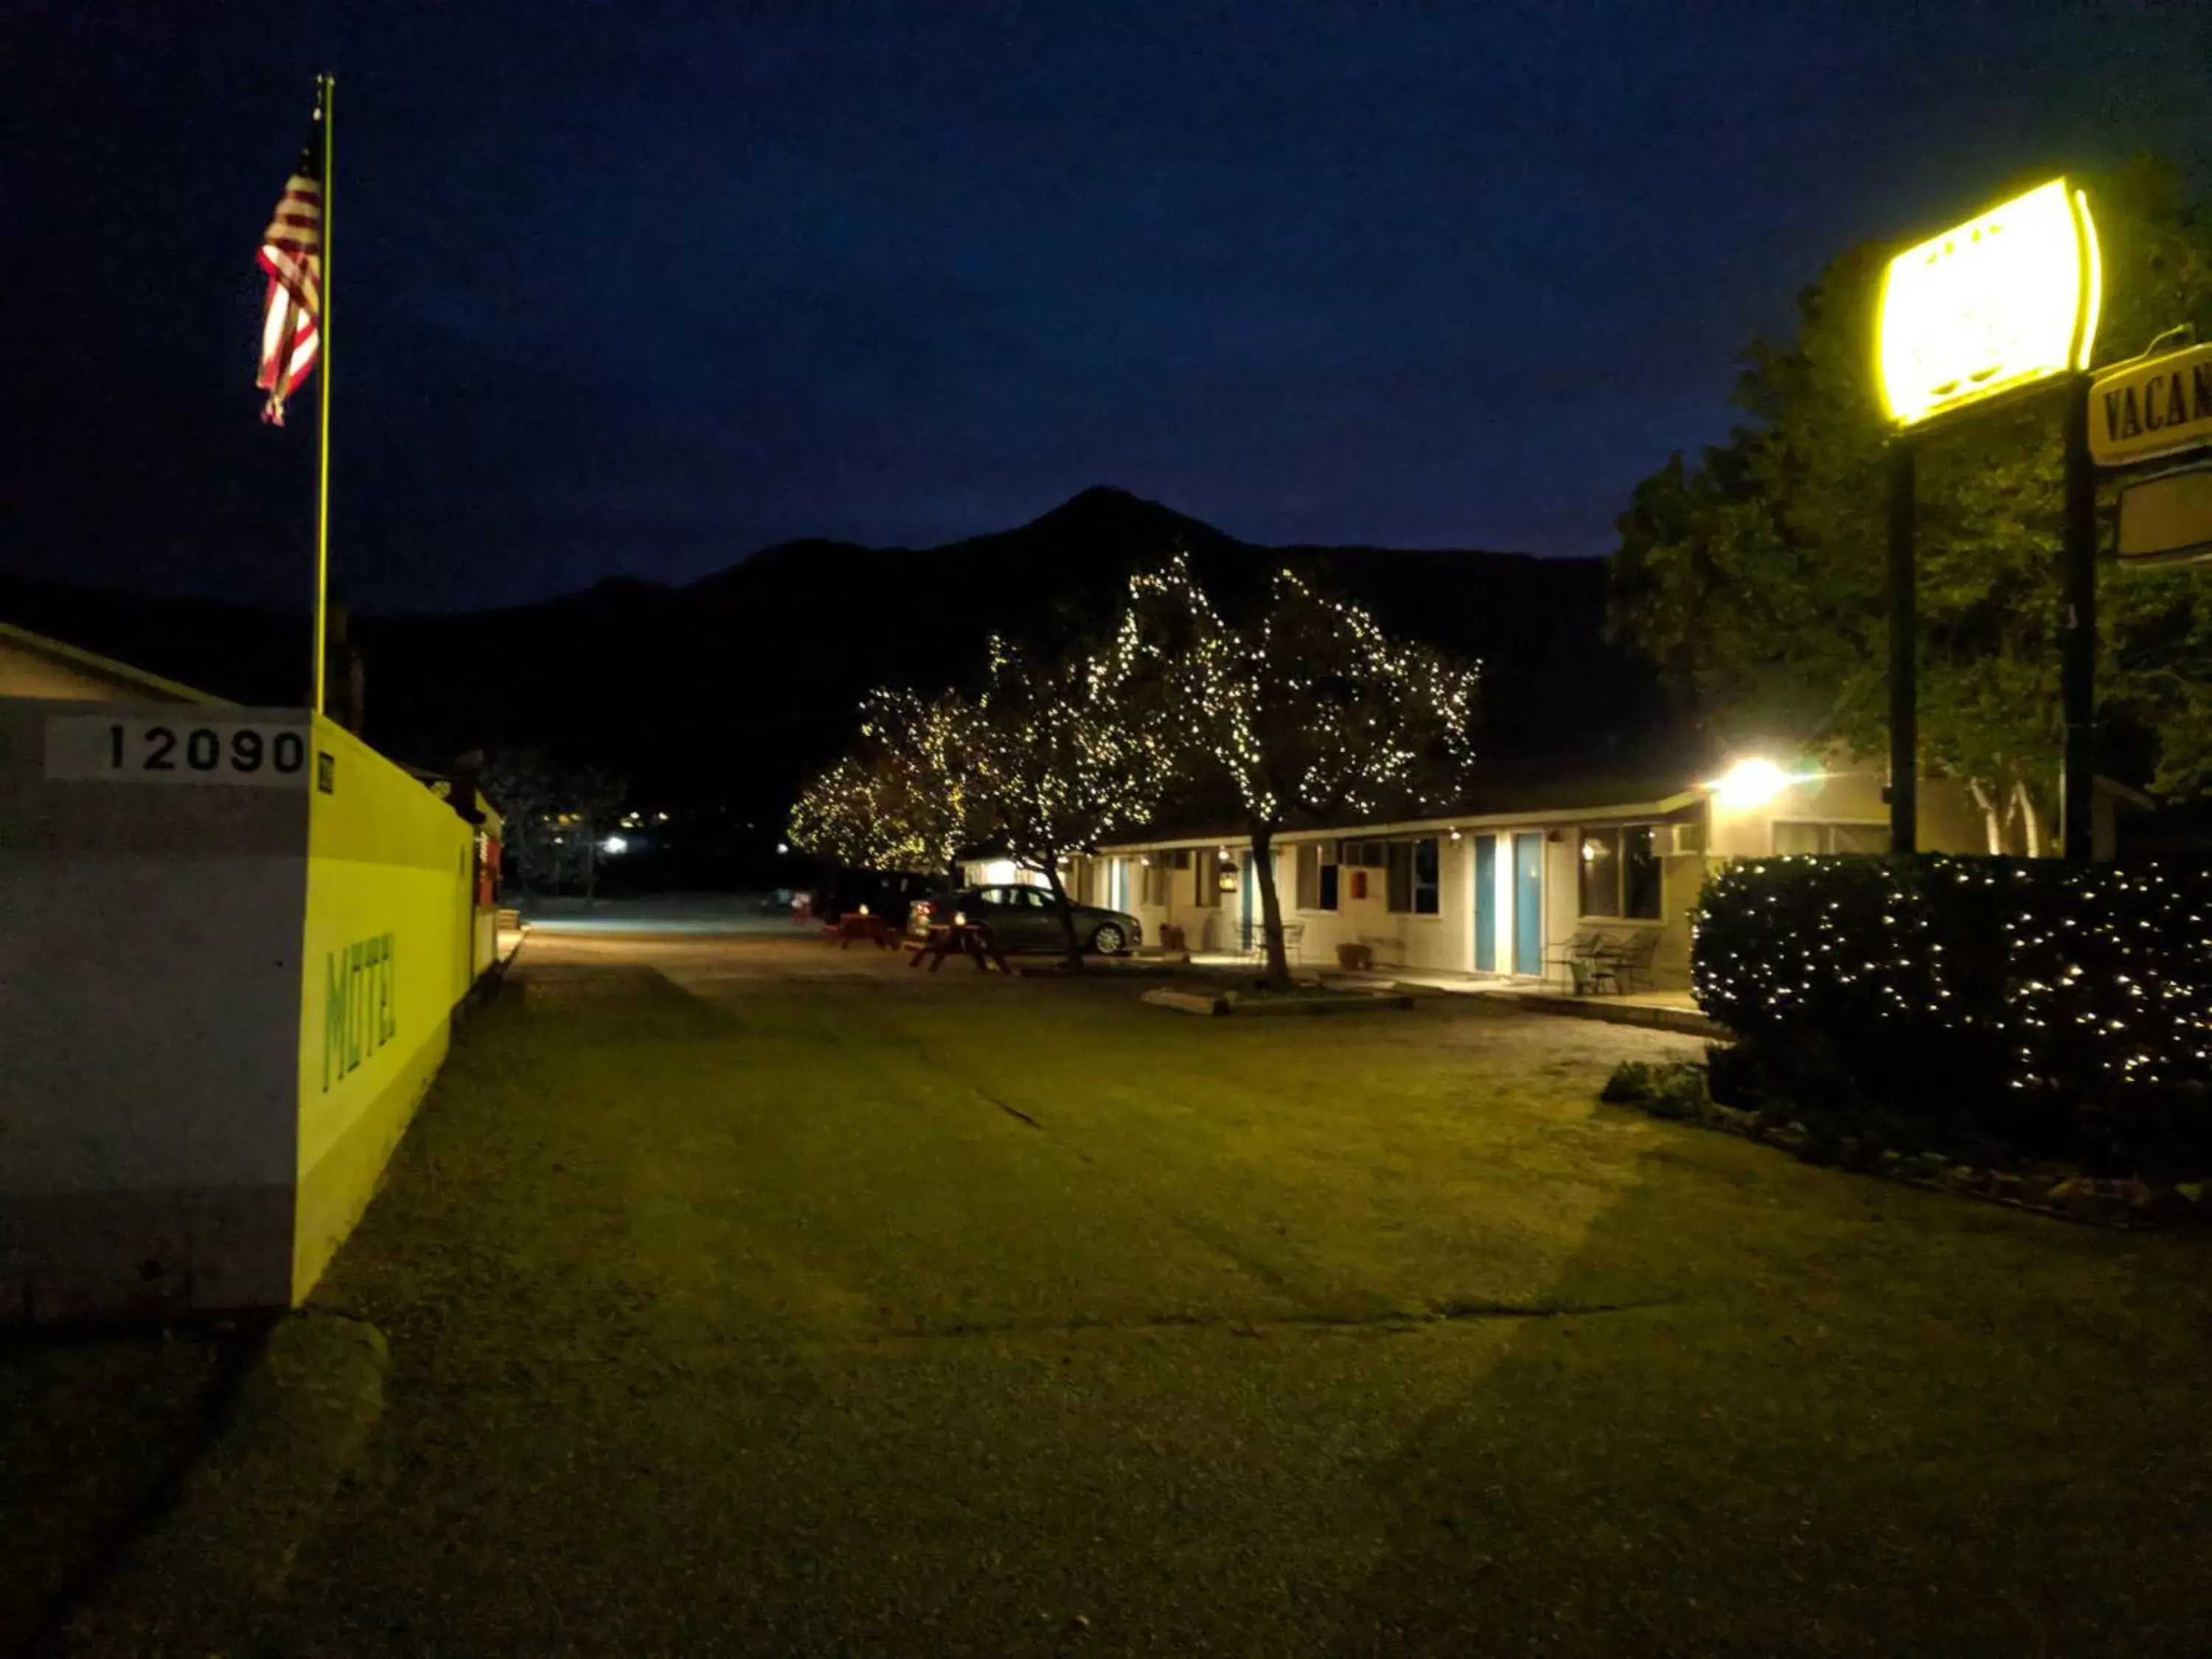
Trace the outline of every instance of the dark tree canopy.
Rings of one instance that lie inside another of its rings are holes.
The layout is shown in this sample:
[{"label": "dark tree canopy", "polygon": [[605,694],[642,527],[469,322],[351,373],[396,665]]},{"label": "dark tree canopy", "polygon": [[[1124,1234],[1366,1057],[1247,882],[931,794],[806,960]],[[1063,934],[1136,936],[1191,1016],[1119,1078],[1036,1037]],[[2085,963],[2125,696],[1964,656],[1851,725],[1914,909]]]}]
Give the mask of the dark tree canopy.
[{"label": "dark tree canopy", "polygon": [[[1735,397],[1747,418],[1729,441],[1689,463],[1678,455],[1638,487],[1620,529],[1612,616],[1615,633],[1648,654],[1723,738],[1830,744],[1871,757],[1886,746],[1886,430],[1874,379],[1875,303],[1889,247],[1847,252],[1802,296],[1796,338],[1750,346]],[[1967,782],[1990,813],[1993,838],[2016,817],[2022,850],[2034,850],[2054,815],[2060,743],[2059,668],[2062,453],[2054,393],[1958,422],[1922,440],[1918,467],[1922,763]],[[2212,782],[2212,592],[2203,572],[2123,570],[2100,568],[2098,688],[2104,770],[2131,770],[2164,791],[2196,794]],[[2160,333],[2186,322],[2212,338],[2212,227],[2163,165],[2142,162],[2089,185],[2103,252],[2106,299],[2095,356],[2099,367],[2141,353]]]}]

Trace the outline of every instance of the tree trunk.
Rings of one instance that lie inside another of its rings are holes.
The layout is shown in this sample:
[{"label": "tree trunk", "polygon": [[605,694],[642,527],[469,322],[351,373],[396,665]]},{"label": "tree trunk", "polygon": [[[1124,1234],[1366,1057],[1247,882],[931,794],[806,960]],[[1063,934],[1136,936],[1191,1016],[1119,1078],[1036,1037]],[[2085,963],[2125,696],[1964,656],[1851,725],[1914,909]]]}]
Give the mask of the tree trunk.
[{"label": "tree trunk", "polygon": [[2023,825],[2025,854],[2031,859],[2042,856],[2040,828],[2034,803],[2024,782],[2015,781],[2014,787],[2014,797]]},{"label": "tree trunk", "polygon": [[1253,862],[1261,897],[1267,964],[1267,981],[1272,988],[1286,991],[1291,988],[1291,980],[1283,935],[1283,921],[1272,853],[1273,825],[1255,823],[1251,827],[1249,855]]},{"label": "tree trunk", "polygon": [[1991,856],[2002,856],[2006,851],[2006,830],[2004,823],[1985,786],[1978,780],[1967,780],[1967,786],[1970,794],[1984,816],[1987,853]]},{"label": "tree trunk", "polygon": [[1084,966],[1081,945],[1077,939],[1071,902],[1062,884],[1056,868],[1048,866],[1042,870],[1061,928],[1066,945],[1067,963],[1072,970],[1080,972]]}]

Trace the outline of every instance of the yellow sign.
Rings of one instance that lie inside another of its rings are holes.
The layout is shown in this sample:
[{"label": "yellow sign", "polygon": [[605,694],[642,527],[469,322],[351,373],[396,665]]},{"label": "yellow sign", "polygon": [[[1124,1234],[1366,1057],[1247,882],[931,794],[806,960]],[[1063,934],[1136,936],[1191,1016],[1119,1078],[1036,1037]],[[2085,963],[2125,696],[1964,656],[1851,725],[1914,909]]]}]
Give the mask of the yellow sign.
[{"label": "yellow sign", "polygon": [[2212,343],[2126,364],[2100,377],[2091,386],[2089,427],[2091,456],[2100,466],[2115,467],[2212,445]]},{"label": "yellow sign", "polygon": [[2212,466],[2197,465],[2158,474],[2125,484],[2119,492],[2117,528],[2117,551],[2124,563],[2200,563],[2212,558]]},{"label": "yellow sign", "polygon": [[1978,401],[2088,365],[2097,322],[2100,276],[2095,233],[2085,194],[2060,178],[1898,256],[1887,268],[1880,309],[1878,366],[1887,414],[1899,426],[1910,427]]}]

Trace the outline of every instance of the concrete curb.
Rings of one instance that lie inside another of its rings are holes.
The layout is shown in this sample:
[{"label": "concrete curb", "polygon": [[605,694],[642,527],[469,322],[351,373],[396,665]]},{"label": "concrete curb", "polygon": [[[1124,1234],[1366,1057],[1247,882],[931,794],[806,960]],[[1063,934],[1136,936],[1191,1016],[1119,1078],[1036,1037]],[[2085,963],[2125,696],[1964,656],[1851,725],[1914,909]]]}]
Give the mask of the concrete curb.
[{"label": "concrete curb", "polygon": [[304,1310],[277,1322],[245,1376],[206,1449],[185,1476],[174,1504],[157,1518],[68,1625],[60,1651],[70,1656],[210,1655],[235,1650],[250,1639],[256,1619],[288,1577],[295,1555],[365,1448],[382,1410],[389,1351],[380,1331],[365,1322]]},{"label": "concrete curb", "polygon": [[[1726,1027],[1701,1012],[1692,1010],[1604,1003],[1568,996],[1551,996],[1518,993],[1475,991],[1470,994],[1496,1005],[1508,1006],[1538,1012],[1661,1030],[1726,1042],[1734,1040],[1734,1035]],[[1401,985],[1400,989],[1413,990],[1419,988]]]}]

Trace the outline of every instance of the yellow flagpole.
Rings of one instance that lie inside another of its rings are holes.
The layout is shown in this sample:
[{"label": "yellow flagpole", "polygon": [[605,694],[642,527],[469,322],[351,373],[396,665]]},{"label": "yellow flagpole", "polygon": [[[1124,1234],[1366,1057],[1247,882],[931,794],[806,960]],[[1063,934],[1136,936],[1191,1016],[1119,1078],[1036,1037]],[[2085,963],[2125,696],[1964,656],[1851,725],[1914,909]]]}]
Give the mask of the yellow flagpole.
[{"label": "yellow flagpole", "polygon": [[331,390],[331,321],[332,307],[332,207],[334,76],[324,75],[318,77],[322,148],[319,269],[320,316],[318,319],[319,385],[319,443],[313,666],[314,713],[320,716],[325,710],[328,644],[327,629]]}]

